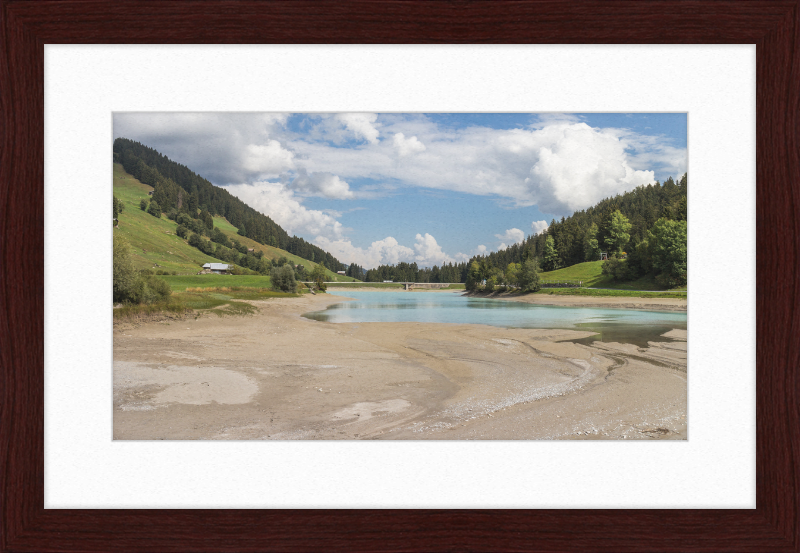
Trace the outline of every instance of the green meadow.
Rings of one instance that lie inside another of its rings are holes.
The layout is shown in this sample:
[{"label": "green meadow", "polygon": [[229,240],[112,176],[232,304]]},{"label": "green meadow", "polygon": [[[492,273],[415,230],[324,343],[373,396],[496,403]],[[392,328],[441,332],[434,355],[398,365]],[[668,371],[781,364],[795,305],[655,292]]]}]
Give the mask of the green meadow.
[{"label": "green meadow", "polygon": [[[114,231],[130,243],[133,262],[137,269],[163,270],[184,275],[194,275],[201,270],[204,263],[223,262],[208,255],[189,245],[187,241],[176,235],[177,223],[163,215],[157,218],[141,210],[139,206],[142,199],[149,200],[148,192],[154,189],[150,186],[142,183],[126,172],[120,163],[113,163],[113,194],[122,201],[125,207],[119,218],[119,228]],[[270,260],[285,257],[295,265],[303,265],[310,273],[317,264],[299,257],[281,249],[260,244],[246,237],[238,235],[238,230],[223,217],[214,217],[214,225],[230,238],[235,239],[248,248],[263,252],[265,257]],[[355,281],[356,279],[336,274],[328,269],[327,278],[332,281]],[[222,275],[199,275],[205,277],[224,276]],[[263,286],[259,283],[252,286]],[[269,277],[254,277],[264,279]]]},{"label": "green meadow", "polygon": [[[603,261],[594,261],[581,263],[568,267],[548,272],[541,272],[539,276],[542,283],[551,282],[567,282],[576,284],[581,282],[583,287],[596,288],[603,288],[615,290],[644,291],[664,291],[663,287],[656,283],[652,276],[646,276],[633,281],[618,283],[613,281],[611,277],[602,274],[602,267]],[[580,294],[584,295],[604,295],[602,294]],[[686,289],[686,285],[676,290]],[[667,297],[674,297],[673,294]]]}]

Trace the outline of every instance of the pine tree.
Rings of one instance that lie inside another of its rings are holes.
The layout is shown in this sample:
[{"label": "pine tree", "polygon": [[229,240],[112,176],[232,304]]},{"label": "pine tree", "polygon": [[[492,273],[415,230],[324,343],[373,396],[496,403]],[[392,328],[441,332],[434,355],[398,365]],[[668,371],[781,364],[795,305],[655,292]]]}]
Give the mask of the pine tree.
[{"label": "pine tree", "polygon": [[544,271],[551,271],[559,268],[558,259],[558,253],[555,247],[555,242],[549,234],[546,238],[542,260],[542,267]]}]

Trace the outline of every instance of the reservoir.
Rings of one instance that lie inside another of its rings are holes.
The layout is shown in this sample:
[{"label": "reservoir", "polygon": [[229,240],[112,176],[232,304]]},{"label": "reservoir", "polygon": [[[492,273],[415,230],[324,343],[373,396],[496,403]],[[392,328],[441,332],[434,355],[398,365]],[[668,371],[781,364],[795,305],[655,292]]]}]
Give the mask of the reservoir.
[{"label": "reservoir", "polygon": [[315,320],[337,323],[381,322],[405,322],[479,324],[511,328],[552,328],[591,331],[597,335],[577,341],[587,343],[595,341],[630,343],[645,348],[648,341],[664,341],[661,335],[673,329],[687,329],[687,312],[669,312],[621,309],[547,306],[485,298],[465,297],[462,292],[428,292],[336,291],[328,294],[355,299],[331,305],[325,310],[307,313],[302,316]]}]

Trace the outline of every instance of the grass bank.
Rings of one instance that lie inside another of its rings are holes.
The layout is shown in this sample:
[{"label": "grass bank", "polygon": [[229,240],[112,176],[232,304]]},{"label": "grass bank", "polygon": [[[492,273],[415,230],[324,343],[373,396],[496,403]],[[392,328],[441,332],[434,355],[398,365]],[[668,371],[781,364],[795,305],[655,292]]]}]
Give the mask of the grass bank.
[{"label": "grass bank", "polygon": [[[626,290],[665,291],[664,287],[655,282],[654,278],[649,275],[630,282],[616,282],[610,277],[602,274],[602,267],[603,261],[596,261],[592,262],[586,262],[553,271],[539,273],[541,283],[552,282],[565,282],[582,283],[582,287],[597,288],[603,288],[615,290]],[[677,289],[686,289],[686,285]]]},{"label": "grass bank", "polygon": [[255,313],[257,308],[246,300],[263,300],[273,298],[298,297],[299,294],[276,292],[270,289],[253,287],[208,287],[206,288],[187,288],[179,292],[173,292],[169,301],[144,305],[124,305],[113,310],[114,323],[136,323],[196,317],[204,313],[212,313],[218,316],[241,316]]},{"label": "grass bank", "polygon": [[666,298],[687,299],[687,292],[649,291],[627,290],[613,290],[578,288],[563,288],[551,289],[545,288],[535,293],[542,295],[580,296],[601,297],[628,297],[651,298]]},{"label": "grass bank", "polygon": [[270,277],[259,275],[233,275],[205,274],[203,275],[189,275],[161,276],[170,286],[174,292],[183,291],[189,288],[203,288],[216,287],[239,288],[253,288],[266,289],[271,287],[271,282]]}]

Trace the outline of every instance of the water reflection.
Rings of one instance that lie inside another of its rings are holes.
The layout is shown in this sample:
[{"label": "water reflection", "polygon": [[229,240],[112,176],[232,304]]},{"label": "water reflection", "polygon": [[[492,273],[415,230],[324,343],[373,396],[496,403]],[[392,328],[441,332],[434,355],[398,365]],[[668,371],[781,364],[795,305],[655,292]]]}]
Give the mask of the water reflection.
[{"label": "water reflection", "polygon": [[591,331],[598,334],[578,341],[589,344],[596,340],[621,342],[646,347],[648,341],[665,341],[660,336],[671,329],[686,329],[686,313],[574,307],[555,307],[489,299],[464,297],[458,292],[417,293],[411,292],[350,292],[330,292],[332,294],[356,299],[329,306],[326,310],[308,313],[302,315],[311,319],[336,323],[371,322],[417,322],[485,324],[495,326],[515,328],[560,328]]}]

